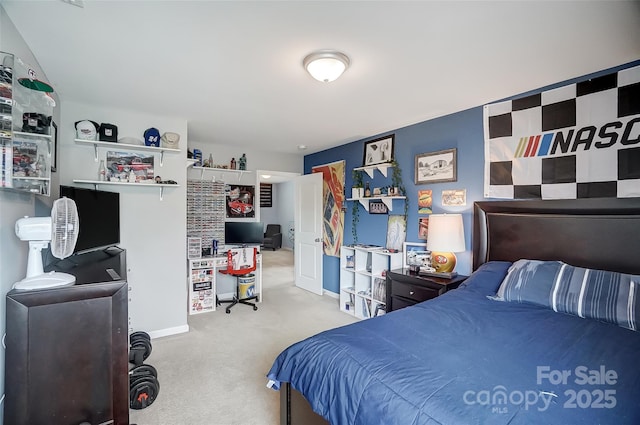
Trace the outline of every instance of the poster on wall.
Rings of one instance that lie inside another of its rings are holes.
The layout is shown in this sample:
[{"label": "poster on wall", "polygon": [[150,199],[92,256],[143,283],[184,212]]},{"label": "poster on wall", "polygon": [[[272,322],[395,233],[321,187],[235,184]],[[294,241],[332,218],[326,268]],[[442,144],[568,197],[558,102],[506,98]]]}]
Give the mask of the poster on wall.
[{"label": "poster on wall", "polygon": [[426,190],[418,190],[418,214],[432,214],[432,189]]},{"label": "poster on wall", "polygon": [[144,154],[139,152],[107,151],[106,156],[106,171],[105,178],[109,181],[116,181],[136,183],[154,179],[154,154]]},{"label": "poster on wall", "polygon": [[226,218],[251,218],[255,217],[255,210],[254,206],[255,196],[255,186],[239,185],[225,185],[226,207]]},{"label": "poster on wall", "polygon": [[323,230],[324,254],[339,257],[343,239],[344,223],[344,214],[343,210],[344,198],[345,170],[345,161],[343,160],[328,164],[316,166],[312,168],[312,173],[322,173],[323,177]]},{"label": "poster on wall", "polygon": [[386,248],[389,249],[402,250],[404,243],[406,239],[406,220],[404,215],[389,215],[388,220],[387,229]]},{"label": "poster on wall", "polygon": [[521,98],[484,106],[485,169],[484,174],[484,196],[492,198],[523,199],[527,198],[550,199],[565,199],[607,197],[640,197],[640,66],[622,70]]}]

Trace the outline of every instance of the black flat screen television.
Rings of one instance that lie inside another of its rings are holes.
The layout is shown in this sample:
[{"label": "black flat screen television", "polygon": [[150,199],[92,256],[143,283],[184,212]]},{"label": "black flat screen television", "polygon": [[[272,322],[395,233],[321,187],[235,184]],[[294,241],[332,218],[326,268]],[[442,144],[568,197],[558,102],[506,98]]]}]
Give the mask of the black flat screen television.
[{"label": "black flat screen television", "polygon": [[225,244],[230,245],[255,244],[261,244],[264,237],[263,223],[259,222],[225,222]]},{"label": "black flat screen television", "polygon": [[79,233],[74,253],[89,251],[116,245],[120,243],[119,193],[95,190],[66,186],[60,186],[60,196],[69,198],[75,201],[77,207],[79,219]]}]

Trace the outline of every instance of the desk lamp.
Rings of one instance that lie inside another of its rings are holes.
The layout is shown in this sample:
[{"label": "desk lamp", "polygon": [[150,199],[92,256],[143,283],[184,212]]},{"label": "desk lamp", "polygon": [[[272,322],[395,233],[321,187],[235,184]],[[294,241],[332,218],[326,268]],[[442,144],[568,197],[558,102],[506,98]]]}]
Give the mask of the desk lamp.
[{"label": "desk lamp", "polygon": [[461,214],[431,214],[429,218],[429,225],[427,237],[427,250],[431,251],[431,264],[436,272],[420,272],[424,274],[431,276],[447,278],[452,278],[458,275],[454,271],[456,263],[456,258],[454,252],[461,252],[465,251],[465,244],[463,223]]}]

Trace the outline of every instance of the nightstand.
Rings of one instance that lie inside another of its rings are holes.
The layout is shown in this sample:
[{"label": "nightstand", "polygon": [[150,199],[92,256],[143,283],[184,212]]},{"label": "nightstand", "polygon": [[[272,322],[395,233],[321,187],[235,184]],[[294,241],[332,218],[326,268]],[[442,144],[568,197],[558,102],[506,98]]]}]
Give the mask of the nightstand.
[{"label": "nightstand", "polygon": [[427,276],[420,275],[405,268],[406,269],[396,269],[386,272],[386,312],[394,311],[424,301],[434,298],[450,290],[457,288],[468,276],[459,275],[450,279]]}]

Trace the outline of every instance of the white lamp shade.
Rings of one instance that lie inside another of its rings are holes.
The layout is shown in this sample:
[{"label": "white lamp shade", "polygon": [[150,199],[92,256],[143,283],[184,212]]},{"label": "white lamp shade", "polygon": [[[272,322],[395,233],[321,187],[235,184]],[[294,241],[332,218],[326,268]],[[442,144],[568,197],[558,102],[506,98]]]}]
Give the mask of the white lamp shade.
[{"label": "white lamp shade", "polygon": [[305,68],[314,79],[323,82],[330,82],[339,78],[349,65],[349,60],[347,56],[339,52],[329,51],[319,51],[309,55],[304,59],[303,64]]},{"label": "white lamp shade", "polygon": [[429,251],[444,252],[462,252],[466,250],[465,244],[463,223],[461,214],[430,214],[429,221],[427,239],[427,248]]}]

